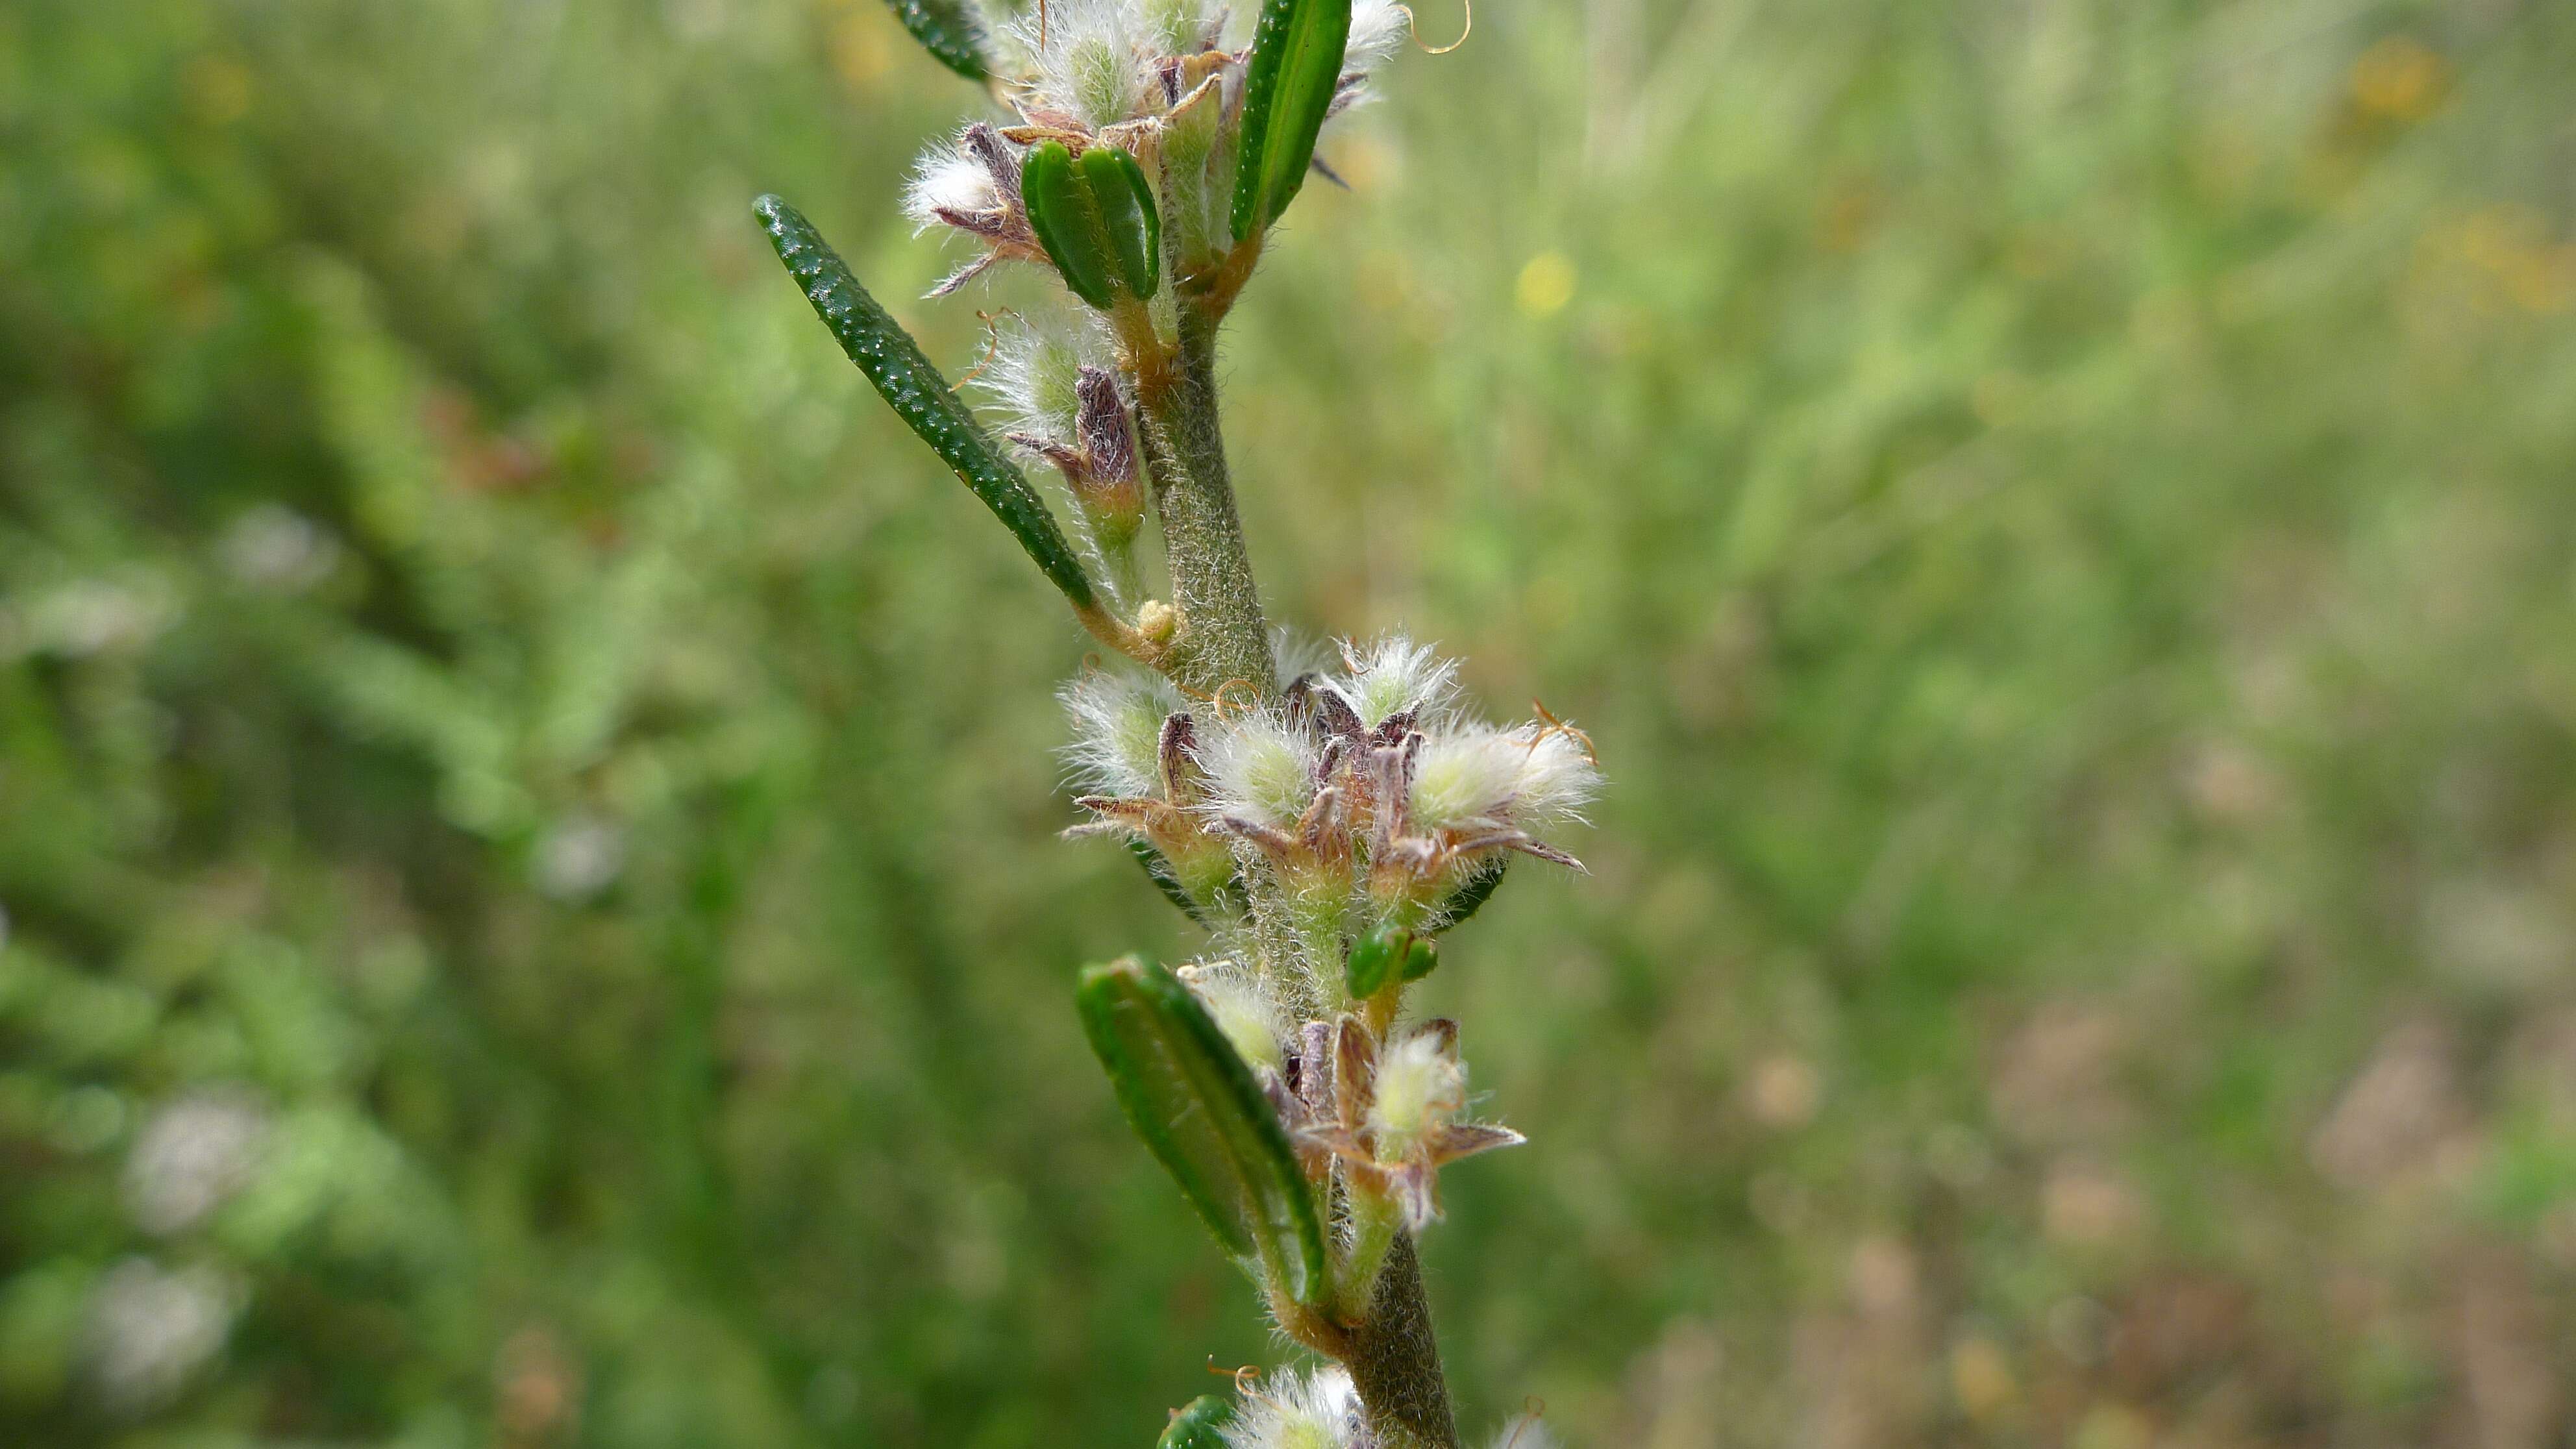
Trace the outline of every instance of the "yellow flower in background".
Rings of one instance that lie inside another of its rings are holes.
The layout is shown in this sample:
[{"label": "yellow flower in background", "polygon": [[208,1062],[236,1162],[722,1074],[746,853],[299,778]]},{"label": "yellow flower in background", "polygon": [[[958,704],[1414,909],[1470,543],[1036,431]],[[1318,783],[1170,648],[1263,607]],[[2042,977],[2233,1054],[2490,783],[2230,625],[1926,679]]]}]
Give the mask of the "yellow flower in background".
[{"label": "yellow flower in background", "polygon": [[1571,302],[1579,278],[1573,262],[1560,251],[1550,249],[1534,255],[1519,272],[1515,286],[1515,304],[1524,315],[1534,319],[1544,319],[1562,310]]},{"label": "yellow flower in background", "polygon": [[2373,44],[2356,61],[2350,74],[2350,88],[2355,104],[2367,114],[2402,122],[2420,121],[2437,109],[2448,89],[2451,68],[2443,57],[2412,37],[2392,36]]}]

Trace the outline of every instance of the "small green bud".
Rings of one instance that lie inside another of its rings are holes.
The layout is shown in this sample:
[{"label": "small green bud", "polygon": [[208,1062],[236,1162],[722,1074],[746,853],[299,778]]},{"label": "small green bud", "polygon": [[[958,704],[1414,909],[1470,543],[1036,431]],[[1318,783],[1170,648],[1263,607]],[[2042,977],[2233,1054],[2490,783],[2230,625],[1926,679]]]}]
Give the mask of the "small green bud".
[{"label": "small green bud", "polygon": [[1419,937],[1411,940],[1401,965],[1399,979],[1406,983],[1418,981],[1429,975],[1437,966],[1437,942],[1428,937]]},{"label": "small green bud", "polygon": [[1092,307],[1108,310],[1121,292],[1140,299],[1151,298],[1159,283],[1160,221],[1150,185],[1134,158],[1118,147],[1095,144],[1077,161],[1064,143],[1049,140],[1031,150],[1022,165],[1022,198],[1034,233],[1071,291]]},{"label": "small green bud", "polygon": [[1156,1449],[1226,1449],[1227,1442],[1222,1430],[1235,1418],[1231,1402],[1215,1395],[1204,1395],[1174,1413],[1168,1426],[1157,1442]]},{"label": "small green bud", "polygon": [[1126,289],[1139,299],[1151,299],[1159,285],[1160,221],[1151,186],[1135,159],[1125,150],[1111,146],[1094,146],[1082,155],[1081,167]]},{"label": "small green bud", "polygon": [[1354,944],[1346,958],[1345,983],[1349,996],[1356,1000],[1375,996],[1408,960],[1408,950],[1415,942],[1409,930],[1390,922],[1379,925]]},{"label": "small green bud", "polygon": [[1070,290],[1094,308],[1108,309],[1112,302],[1111,284],[1101,225],[1089,191],[1067,146],[1051,139],[1034,148],[1025,158],[1022,172],[1023,200],[1033,231]]}]

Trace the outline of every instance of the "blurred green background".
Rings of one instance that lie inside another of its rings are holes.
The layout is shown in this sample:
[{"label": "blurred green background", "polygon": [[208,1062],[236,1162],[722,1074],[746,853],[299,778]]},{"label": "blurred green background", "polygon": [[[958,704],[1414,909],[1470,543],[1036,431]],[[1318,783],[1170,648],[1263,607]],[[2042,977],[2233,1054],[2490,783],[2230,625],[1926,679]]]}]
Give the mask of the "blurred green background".
[{"label": "blurred green background", "polygon": [[[1230,334],[1228,426],[1273,614],[1320,633],[1403,625],[1460,653],[1499,714],[1534,695],[1591,731],[1612,779],[1579,881],[1528,868],[1454,944],[1431,1004],[1462,1017],[1479,1088],[1535,1145],[1456,1169],[1426,1256],[1458,1391],[1480,1428],[1534,1401],[1575,1445],[2567,1445],[2576,1434],[2576,76],[2576,7],[2550,1],[1495,0],[1455,55],[1410,55],[1326,147],[1354,190],[1307,189]],[[0,1436],[8,1445],[1142,1446],[1216,1364],[1274,1360],[1249,1298],[1115,1115],[1066,1000],[1077,962],[1191,941],[1120,851],[1062,844],[1052,689],[1085,646],[1019,552],[870,397],[763,248],[746,203],[771,188],[804,205],[886,297],[913,297],[949,263],[891,204],[914,151],[980,98],[913,50],[875,0],[15,0],[0,13]],[[903,312],[952,371],[982,350],[975,310],[1029,300],[1025,279]]]}]

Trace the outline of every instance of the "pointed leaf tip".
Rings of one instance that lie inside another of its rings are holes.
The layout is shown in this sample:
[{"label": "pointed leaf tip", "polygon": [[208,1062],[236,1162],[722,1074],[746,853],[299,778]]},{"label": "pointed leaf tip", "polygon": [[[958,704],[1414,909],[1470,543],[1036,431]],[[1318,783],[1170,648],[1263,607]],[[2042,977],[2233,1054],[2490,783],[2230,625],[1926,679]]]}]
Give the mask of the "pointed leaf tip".
[{"label": "pointed leaf tip", "polygon": [[936,452],[1001,522],[1078,610],[1093,611],[1099,607],[1087,573],[1040,497],[1012,465],[908,334],[858,282],[843,260],[796,209],[772,193],[757,198],[753,209],[779,258],[844,351],[906,425]]},{"label": "pointed leaf tip", "polygon": [[1230,218],[1233,237],[1242,242],[1267,229],[1287,207],[1308,173],[1318,135],[1338,87],[1351,24],[1351,0],[1264,0],[1247,65],[1236,179]]},{"label": "pointed leaf tip", "polygon": [[1076,995],[1084,1027],[1130,1122],[1229,1254],[1258,1263],[1263,1278],[1298,1303],[1316,1304],[1330,1288],[1320,1217],[1276,1111],[1247,1066],[1185,985],[1160,965],[1129,959],[1084,969]]},{"label": "pointed leaf tip", "polygon": [[910,34],[938,61],[967,80],[984,81],[991,72],[985,56],[982,31],[964,0],[888,0],[889,7]]}]

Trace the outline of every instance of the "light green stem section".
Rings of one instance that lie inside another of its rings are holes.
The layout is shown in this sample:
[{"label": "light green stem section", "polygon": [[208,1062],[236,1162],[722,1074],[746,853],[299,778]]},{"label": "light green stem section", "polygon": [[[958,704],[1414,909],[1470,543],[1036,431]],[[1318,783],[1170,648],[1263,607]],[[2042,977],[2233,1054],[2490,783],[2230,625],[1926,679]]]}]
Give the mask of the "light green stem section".
[{"label": "light green stem section", "polygon": [[1372,1302],[1378,1276],[1401,1223],[1401,1208],[1394,1200],[1354,1185],[1348,1199],[1351,1213],[1349,1244],[1337,1265],[1333,1300],[1355,1317]]},{"label": "light green stem section", "polygon": [[1264,617],[1239,521],[1225,457],[1214,374],[1217,322],[1197,307],[1178,308],[1178,344],[1169,373],[1142,387],[1144,452],[1155,506],[1165,537],[1171,582],[1186,632],[1167,669],[1176,682],[1200,694],[1266,702],[1275,691],[1275,674]]}]

